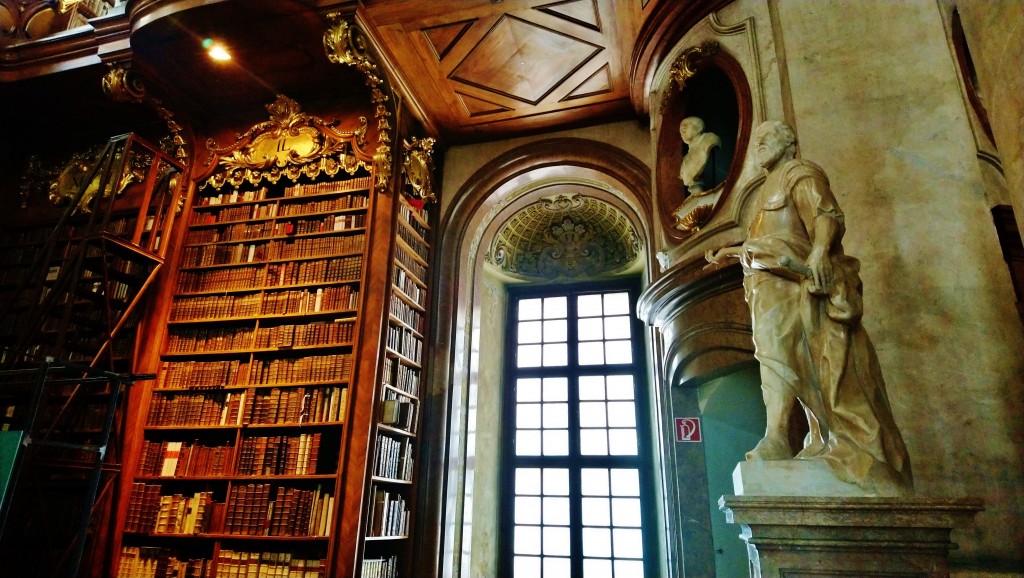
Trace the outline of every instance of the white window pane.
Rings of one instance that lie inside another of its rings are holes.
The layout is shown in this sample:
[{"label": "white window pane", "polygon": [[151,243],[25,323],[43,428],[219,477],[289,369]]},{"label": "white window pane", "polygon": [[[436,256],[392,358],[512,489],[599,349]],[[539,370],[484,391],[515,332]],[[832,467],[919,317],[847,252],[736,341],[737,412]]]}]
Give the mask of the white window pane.
[{"label": "white window pane", "polygon": [[568,348],[566,343],[558,343],[554,344],[543,344],[543,365],[546,367],[555,367],[567,365],[567,350]]},{"label": "white window pane", "polygon": [[516,526],[514,530],[514,554],[541,554],[541,534],[540,527],[532,526]]},{"label": "white window pane", "polygon": [[589,317],[600,316],[603,314],[602,303],[602,296],[599,294],[580,295],[577,301],[578,317]]},{"label": "white window pane", "polygon": [[540,431],[522,430],[516,431],[516,454],[521,456],[530,455],[541,455],[541,440]]},{"label": "white window pane", "polygon": [[605,402],[581,402],[579,405],[579,421],[580,427],[588,428],[589,427],[607,427]]},{"label": "white window pane", "polygon": [[543,318],[546,319],[565,318],[567,315],[567,298],[563,296],[558,297],[552,297],[544,298],[544,313]]},{"label": "white window pane", "polygon": [[543,322],[543,342],[563,342],[567,340],[567,321],[563,319],[559,320],[549,320]]},{"label": "white window pane", "polygon": [[609,510],[609,498],[582,498],[582,524],[585,526],[611,526],[611,521]]},{"label": "white window pane", "polygon": [[613,375],[607,377],[607,399],[614,400],[630,400],[634,398],[634,390],[633,375]]},{"label": "white window pane", "polygon": [[541,404],[517,404],[516,409],[516,425],[517,429],[541,429]]},{"label": "white window pane", "polygon": [[545,557],[543,562],[544,566],[544,576],[557,578],[570,576],[571,570],[569,558],[559,558]]},{"label": "white window pane", "polygon": [[612,578],[612,565],[611,560],[603,559],[588,559],[583,560],[584,577],[589,578]]},{"label": "white window pane", "polygon": [[644,568],[642,560],[614,560],[615,577],[637,577],[644,576]]},{"label": "white window pane", "polygon": [[541,367],[541,345],[519,345],[517,353],[517,366],[522,368],[525,367]]},{"label": "white window pane", "polygon": [[541,558],[528,556],[514,556],[514,578],[536,578],[541,575]]},{"label": "white window pane", "polygon": [[568,455],[568,430],[543,430],[543,455],[548,456],[561,456]]},{"label": "white window pane", "polygon": [[[547,526],[553,525],[568,526],[570,521],[569,518],[569,498],[565,497],[543,497],[543,524]],[[565,554],[569,554],[566,550]]]},{"label": "white window pane", "polygon": [[630,339],[631,319],[627,316],[617,316],[615,317],[609,317],[604,319],[605,338],[609,339]]},{"label": "white window pane", "polygon": [[610,441],[609,454],[614,455],[637,455],[638,451],[638,446],[636,432],[634,429],[619,429],[617,430],[610,430],[609,434]]},{"label": "white window pane", "polygon": [[611,364],[626,364],[632,362],[632,355],[631,342],[628,340],[612,341],[605,342],[605,349],[606,363]]},{"label": "white window pane", "polygon": [[564,401],[568,400],[568,380],[565,378],[545,378],[543,381],[543,399],[545,402],[558,401]]},{"label": "white window pane", "polygon": [[528,322],[520,322],[518,328],[518,343],[522,344],[533,343],[540,343],[542,340],[542,321],[530,321]]},{"label": "white window pane", "polygon": [[543,427],[546,429],[568,428],[568,403],[545,403],[543,411]]},{"label": "white window pane", "polygon": [[519,320],[532,320],[541,318],[542,304],[542,299],[525,299],[520,301],[519,302]]},{"label": "white window pane", "polygon": [[639,479],[638,470],[634,469],[613,469],[610,471],[611,477],[611,495],[616,496],[639,496]]},{"label": "white window pane", "polygon": [[566,556],[570,555],[570,533],[568,527],[544,527],[543,532],[543,552],[545,555]]},{"label": "white window pane", "polygon": [[612,293],[604,295],[604,315],[629,315],[632,313],[630,309],[628,292],[620,292],[618,293]]},{"label": "white window pane", "polygon": [[641,519],[640,502],[639,498],[615,498],[611,500],[612,516],[615,526],[624,527],[639,527],[641,524]]},{"label": "white window pane", "polygon": [[[589,557],[611,557],[611,534],[609,529],[601,528],[590,528],[586,527],[582,529],[583,543],[583,555]],[[587,573],[588,578],[591,574]]]},{"label": "white window pane", "polygon": [[602,400],[606,399],[605,392],[605,380],[604,376],[581,376],[578,381],[579,385],[579,398],[582,400]]},{"label": "white window pane", "polygon": [[516,524],[534,524],[539,525],[541,522],[541,498],[529,496],[517,496],[514,501],[514,518]]},{"label": "white window pane", "polygon": [[582,494],[586,496],[610,496],[609,485],[609,469],[586,468],[581,471],[581,486]]},{"label": "white window pane", "polygon": [[538,468],[517,468],[515,472],[515,493],[518,495],[539,495],[541,486],[541,470]]},{"label": "white window pane", "polygon": [[534,378],[525,378],[516,380],[516,400],[519,402],[533,402],[541,400],[541,383],[540,379]]},{"label": "white window pane", "polygon": [[580,431],[580,450],[582,455],[608,455],[607,429],[589,429]]},{"label": "white window pane", "polygon": [[578,361],[580,365],[598,365],[604,363],[604,342],[582,342],[578,344],[578,353],[579,357]]},{"label": "white window pane", "polygon": [[630,401],[621,401],[617,402],[608,402],[608,419],[610,427],[635,427],[636,423],[634,402]]},{"label": "white window pane", "polygon": [[614,555],[619,558],[642,558],[643,554],[642,541],[642,533],[640,529],[625,529],[617,528],[613,530],[614,536]]},{"label": "white window pane", "polygon": [[578,339],[581,341],[589,341],[602,340],[604,337],[604,330],[601,318],[587,318],[578,320]]},{"label": "white window pane", "polygon": [[563,496],[569,494],[569,476],[568,469],[560,468],[550,468],[544,470],[543,481],[543,494],[547,496]]}]

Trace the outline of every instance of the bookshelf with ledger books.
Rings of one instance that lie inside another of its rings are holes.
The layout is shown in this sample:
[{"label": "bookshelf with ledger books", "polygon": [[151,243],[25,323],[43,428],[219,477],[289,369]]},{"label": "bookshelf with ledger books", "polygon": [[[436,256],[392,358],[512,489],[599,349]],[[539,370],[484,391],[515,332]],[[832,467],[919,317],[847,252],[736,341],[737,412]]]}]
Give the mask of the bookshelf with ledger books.
[{"label": "bookshelf with ledger books", "polygon": [[[234,146],[216,150],[223,168],[206,179],[192,196],[176,264],[176,273],[156,379],[148,394],[141,437],[132,464],[134,477],[122,493],[115,576],[137,578],[156,576],[245,577],[283,576],[309,578],[345,575],[339,570],[351,567],[339,545],[356,537],[344,534],[342,518],[360,514],[362,496],[346,495],[349,455],[370,444],[366,432],[352,431],[353,390],[365,386],[355,383],[360,364],[375,365],[376,359],[359,360],[365,328],[368,272],[372,267],[371,233],[378,203],[370,156],[361,152],[362,131],[340,133],[333,124],[303,114],[291,101],[292,113],[281,125],[319,132],[317,154],[289,154],[296,133],[274,132],[275,122],[259,124]],[[230,164],[249,151],[265,152],[267,139],[281,155],[277,172]]]},{"label": "bookshelf with ledger books", "polygon": [[418,434],[428,299],[429,227],[429,216],[426,210],[416,206],[405,196],[399,194],[397,202],[397,219],[393,244],[389,295],[386,303],[387,313],[378,392],[368,507],[361,572],[362,578],[395,578],[414,574],[411,557],[410,531],[415,502],[414,487],[415,461],[418,448]]}]

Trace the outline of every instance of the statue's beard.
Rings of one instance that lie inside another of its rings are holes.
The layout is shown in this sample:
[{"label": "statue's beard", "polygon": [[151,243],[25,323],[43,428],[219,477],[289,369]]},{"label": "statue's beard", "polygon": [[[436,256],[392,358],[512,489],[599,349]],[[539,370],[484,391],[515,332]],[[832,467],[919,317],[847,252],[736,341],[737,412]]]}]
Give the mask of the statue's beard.
[{"label": "statue's beard", "polygon": [[779,148],[775,148],[758,155],[758,165],[767,170],[768,170],[775,166],[785,153],[785,149]]}]

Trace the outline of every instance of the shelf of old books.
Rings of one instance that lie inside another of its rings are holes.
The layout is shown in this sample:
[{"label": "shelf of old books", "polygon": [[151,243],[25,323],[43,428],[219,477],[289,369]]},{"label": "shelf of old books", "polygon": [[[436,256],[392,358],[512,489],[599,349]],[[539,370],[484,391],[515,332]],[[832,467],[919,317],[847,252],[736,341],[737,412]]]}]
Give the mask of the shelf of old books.
[{"label": "shelf of old books", "polygon": [[341,506],[340,479],[358,335],[360,330],[371,178],[363,169],[351,177],[318,180],[304,177],[291,182],[200,190],[194,201],[184,236],[157,379],[152,390],[138,459],[124,520],[118,576],[161,576],[167,571],[196,576],[328,576]]},{"label": "shelf of old books", "polygon": [[428,291],[429,235],[428,216],[425,209],[415,206],[405,197],[399,194],[397,222],[395,229],[391,282],[378,393],[379,398],[368,508],[361,574],[362,578],[395,578],[410,573],[410,532],[415,499],[413,491],[420,416],[420,385],[423,368],[426,314]]}]

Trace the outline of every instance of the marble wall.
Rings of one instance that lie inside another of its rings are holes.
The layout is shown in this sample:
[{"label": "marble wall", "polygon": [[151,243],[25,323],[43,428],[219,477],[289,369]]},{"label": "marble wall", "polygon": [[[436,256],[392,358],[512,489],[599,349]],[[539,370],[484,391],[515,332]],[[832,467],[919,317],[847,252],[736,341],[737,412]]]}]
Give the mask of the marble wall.
[{"label": "marble wall", "polygon": [[[987,508],[972,528],[954,534],[961,547],[953,559],[970,568],[1020,568],[1024,557],[1024,501],[1018,488],[1024,486],[1022,394],[1024,336],[1006,266],[1001,257],[965,100],[948,36],[947,5],[930,0],[852,2],[844,0],[740,0],[719,15],[726,24],[752,17],[754,30],[771,32],[759,35],[763,71],[747,71],[748,78],[763,79],[767,117],[787,120],[796,128],[802,156],[824,167],[847,217],[846,251],[862,260],[865,289],[865,325],[876,345],[896,419],[901,426],[911,455],[918,493],[930,496],[971,496],[984,498]],[[1010,181],[1019,163],[1021,52],[982,43],[974,56],[984,70],[1006,72],[987,92],[1015,113],[993,121],[1009,143],[1007,177],[1020,220],[1020,188]],[[1020,37],[1020,2],[964,2],[965,28],[983,36],[986,26],[1012,30],[1002,36]],[[699,257],[708,243],[691,239],[689,251],[667,246],[680,264]],[[731,197],[721,213],[738,215],[742,194]],[[732,231],[714,231],[717,238],[742,237],[742,221]],[[695,38],[684,38],[680,45],[697,42]]]}]

